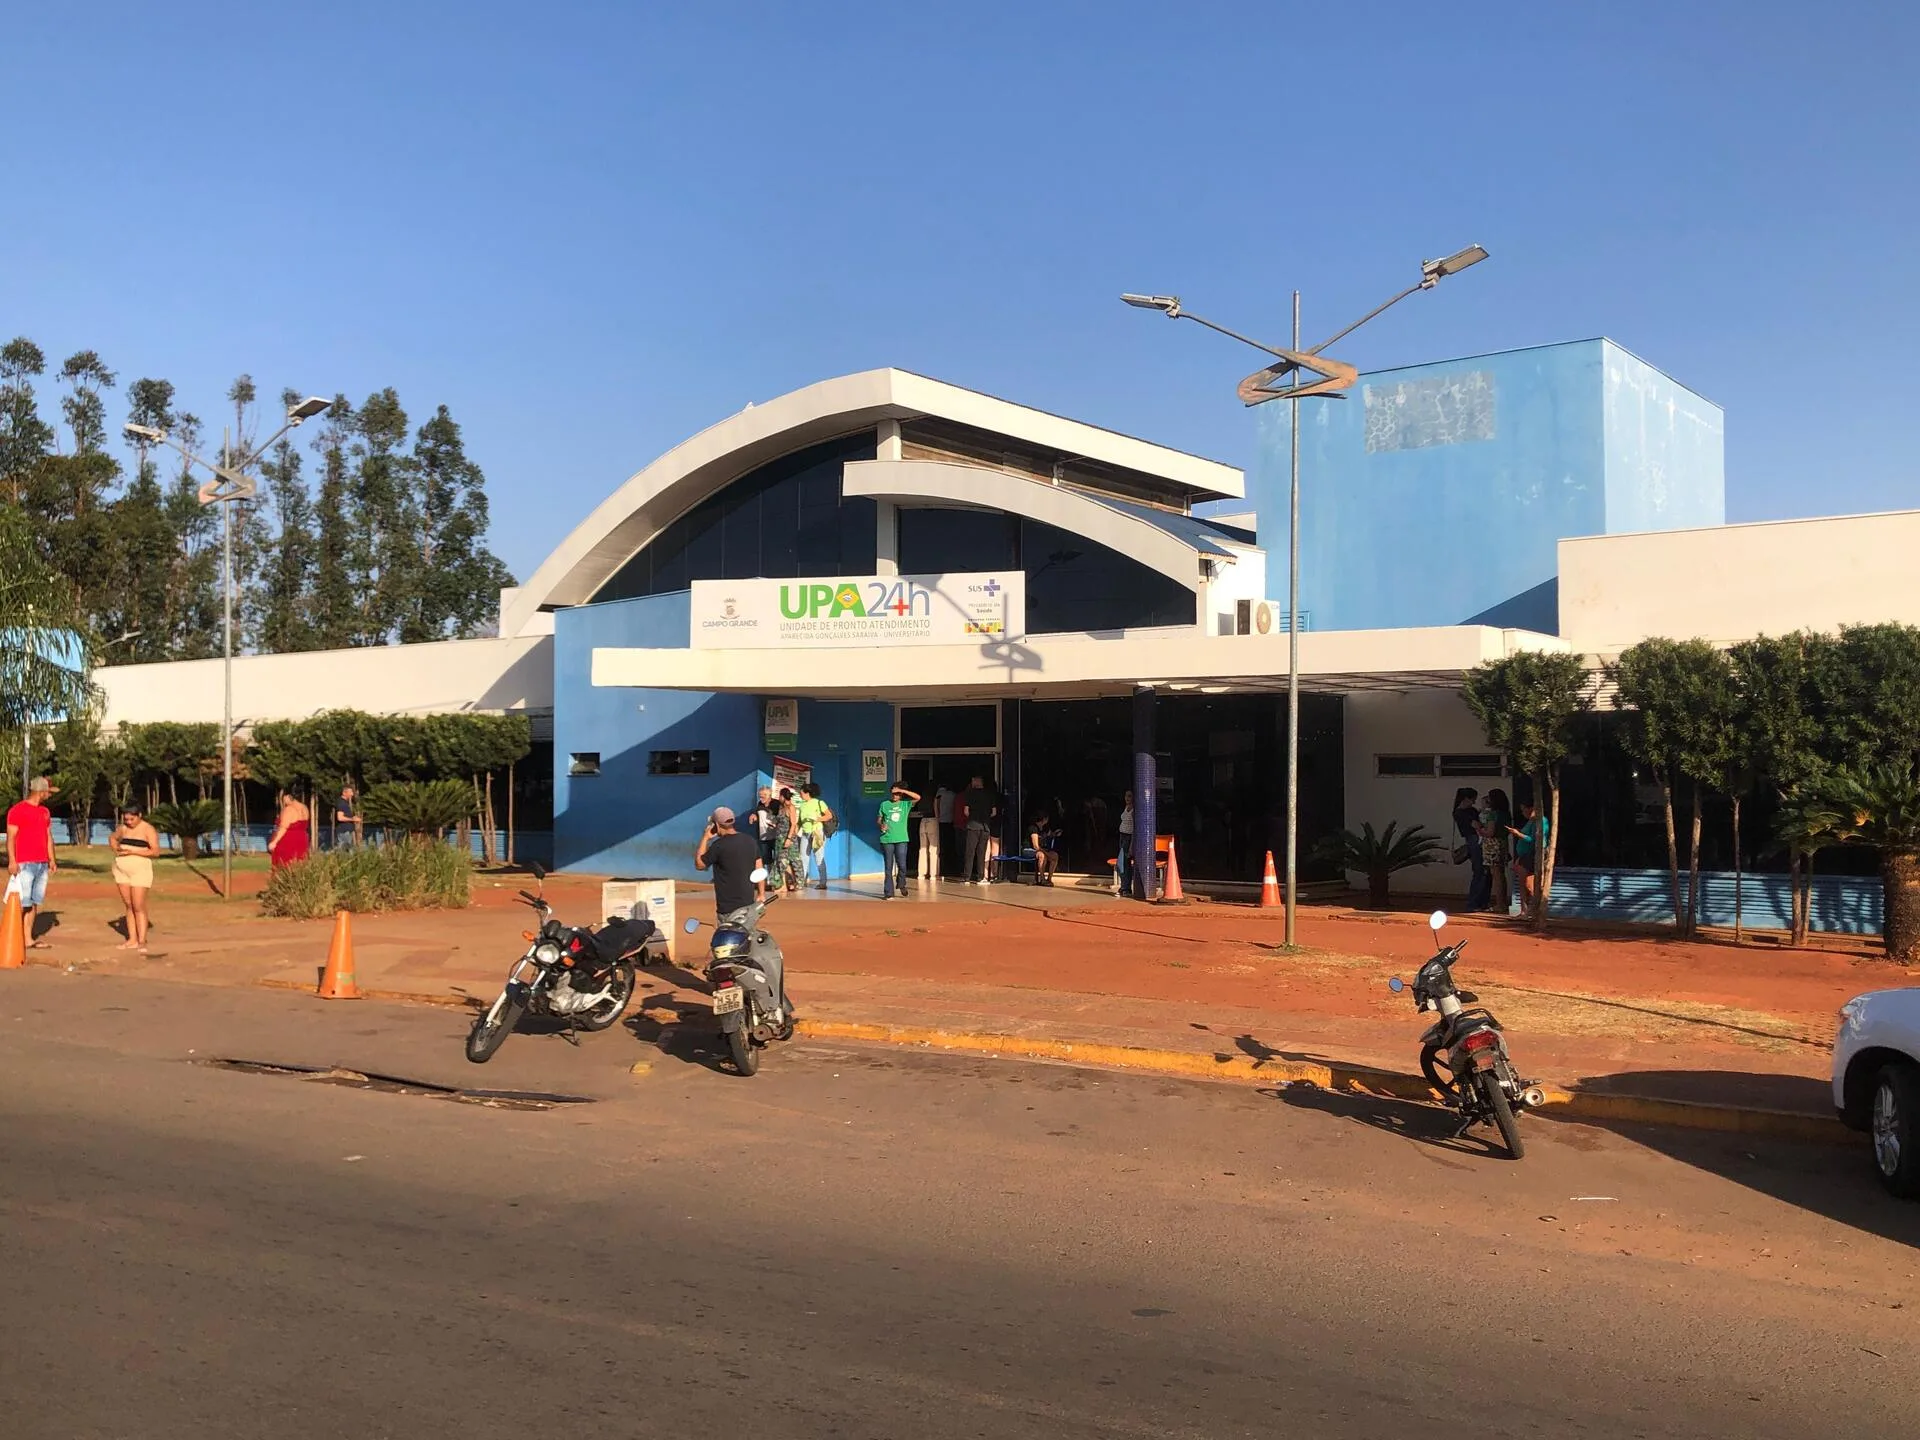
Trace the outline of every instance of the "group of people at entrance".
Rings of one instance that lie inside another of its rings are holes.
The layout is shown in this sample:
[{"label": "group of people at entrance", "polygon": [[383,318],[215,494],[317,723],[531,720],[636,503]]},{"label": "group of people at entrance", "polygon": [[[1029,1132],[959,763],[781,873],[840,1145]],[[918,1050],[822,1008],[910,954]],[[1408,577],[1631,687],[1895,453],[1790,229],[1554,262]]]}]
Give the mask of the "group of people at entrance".
[{"label": "group of people at entrance", "polygon": [[1532,799],[1523,804],[1518,827],[1507,794],[1499,788],[1490,789],[1483,799],[1472,786],[1457,789],[1452,815],[1459,842],[1454,851],[1455,860],[1471,866],[1465,909],[1467,913],[1490,911],[1501,914],[1514,913],[1517,899],[1519,913],[1529,913],[1534,902],[1540,869],[1549,837],[1549,822]]},{"label": "group of people at entrance", "polygon": [[827,889],[827,842],[838,830],[838,817],[823,797],[819,784],[809,783],[796,790],[790,787],[761,786],[755,805],[748,815],[746,832],[757,844],[761,862],[768,872],[768,886],[794,892],[805,886]]}]

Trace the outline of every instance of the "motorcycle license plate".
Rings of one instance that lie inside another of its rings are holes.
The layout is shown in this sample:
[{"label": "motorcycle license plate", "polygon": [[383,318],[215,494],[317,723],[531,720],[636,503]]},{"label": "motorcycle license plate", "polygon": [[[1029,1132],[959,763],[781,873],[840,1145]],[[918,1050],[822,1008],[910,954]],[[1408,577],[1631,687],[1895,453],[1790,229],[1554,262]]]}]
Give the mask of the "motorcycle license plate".
[{"label": "motorcycle license plate", "polygon": [[738,987],[731,986],[714,991],[712,996],[714,1014],[722,1014],[741,1010],[744,1005],[744,992]]},{"label": "motorcycle license plate", "polygon": [[1475,1071],[1485,1071],[1494,1070],[1496,1063],[1496,1057],[1494,1052],[1490,1050],[1473,1051],[1472,1064]]}]

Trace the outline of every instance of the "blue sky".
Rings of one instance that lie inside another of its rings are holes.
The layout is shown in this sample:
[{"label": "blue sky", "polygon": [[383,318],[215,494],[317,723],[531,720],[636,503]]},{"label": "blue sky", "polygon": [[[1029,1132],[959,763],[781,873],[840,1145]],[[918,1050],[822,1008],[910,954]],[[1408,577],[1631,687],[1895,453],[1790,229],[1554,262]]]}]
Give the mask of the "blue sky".
[{"label": "blue sky", "polygon": [[1920,225],[1920,117],[1909,67],[1920,42],[1914,6],[1847,7],[1850,20],[1780,3],[1287,6],[1086,4],[339,4],[299,8],[183,3],[24,7],[9,16],[0,62],[8,119],[0,253],[0,332],[31,335],[55,358],[91,346],[122,374],[165,376],[207,417],[233,375],[357,398],[392,383],[417,417],[447,402],[490,478],[496,548],[522,578],[595,501],[664,448],[737,408],[831,374],[891,363],[1230,461],[1251,464],[1256,424],[1232,393],[1253,352],[1118,304],[1122,289],[1176,292],[1210,318],[1283,341],[1291,287],[1305,291],[1306,332],[1320,339],[1410,280],[1421,258],[1482,242],[1494,260],[1394,310],[1341,349],[1363,369],[1606,333],[1726,408],[1729,518],[1771,518],[1918,504],[1912,453],[1920,384],[1912,246]]}]

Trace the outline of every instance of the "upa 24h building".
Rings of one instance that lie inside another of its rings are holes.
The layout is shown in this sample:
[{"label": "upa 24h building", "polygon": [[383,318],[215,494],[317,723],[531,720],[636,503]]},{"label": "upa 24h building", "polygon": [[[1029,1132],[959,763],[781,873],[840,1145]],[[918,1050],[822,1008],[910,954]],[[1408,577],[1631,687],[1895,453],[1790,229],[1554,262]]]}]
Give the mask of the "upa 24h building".
[{"label": "upa 24h building", "polygon": [[[1177,836],[1183,873],[1198,880],[1256,882],[1283,826],[1288,620],[1284,607],[1290,407],[1265,407],[1254,473],[900,370],[884,369],[826,380],[746,409],[692,435],[617,486],[502,603],[497,638],[237,660],[235,714],[251,723],[344,706],[391,712],[527,712],[535,725],[537,781],[521,795],[522,828],[552,819],[522,850],[547,849],[558,867],[613,875],[692,878],[691,846],[714,805],[743,806],[763,780],[811,778],[848,822],[828,844],[834,877],[877,875],[873,800],[896,775],[926,794],[982,776],[1001,791],[1010,845],[1018,821],[1044,808],[1062,827],[1062,872],[1108,876],[1120,799],[1150,758],[1160,832]],[[1888,619],[1920,621],[1920,512],[1727,526],[1721,410],[1609,340],[1597,338],[1367,374],[1347,402],[1302,404],[1300,810],[1302,850],[1341,827],[1421,824],[1446,837],[1454,787],[1510,784],[1458,692],[1463,671],[1523,648],[1566,650],[1603,659],[1651,633],[1715,640]],[[1602,745],[1569,772],[1562,903],[1658,910],[1658,888],[1631,882],[1662,853],[1618,754]],[[219,661],[107,668],[108,723],[219,716]],[[1446,892],[1462,882],[1445,864],[1395,883]]]}]

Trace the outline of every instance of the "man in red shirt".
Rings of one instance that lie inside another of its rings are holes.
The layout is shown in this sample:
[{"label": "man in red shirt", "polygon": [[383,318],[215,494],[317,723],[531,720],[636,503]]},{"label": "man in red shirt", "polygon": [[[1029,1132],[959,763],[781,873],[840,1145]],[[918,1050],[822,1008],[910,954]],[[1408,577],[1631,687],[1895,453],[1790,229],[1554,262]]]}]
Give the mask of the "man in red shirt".
[{"label": "man in red shirt", "polygon": [[44,903],[48,875],[56,866],[47,802],[57,790],[44,776],[32,778],[26,798],[12,806],[5,815],[10,889],[18,892],[24,914],[24,931],[30,948],[46,948],[46,942],[33,938],[34,911]]}]

